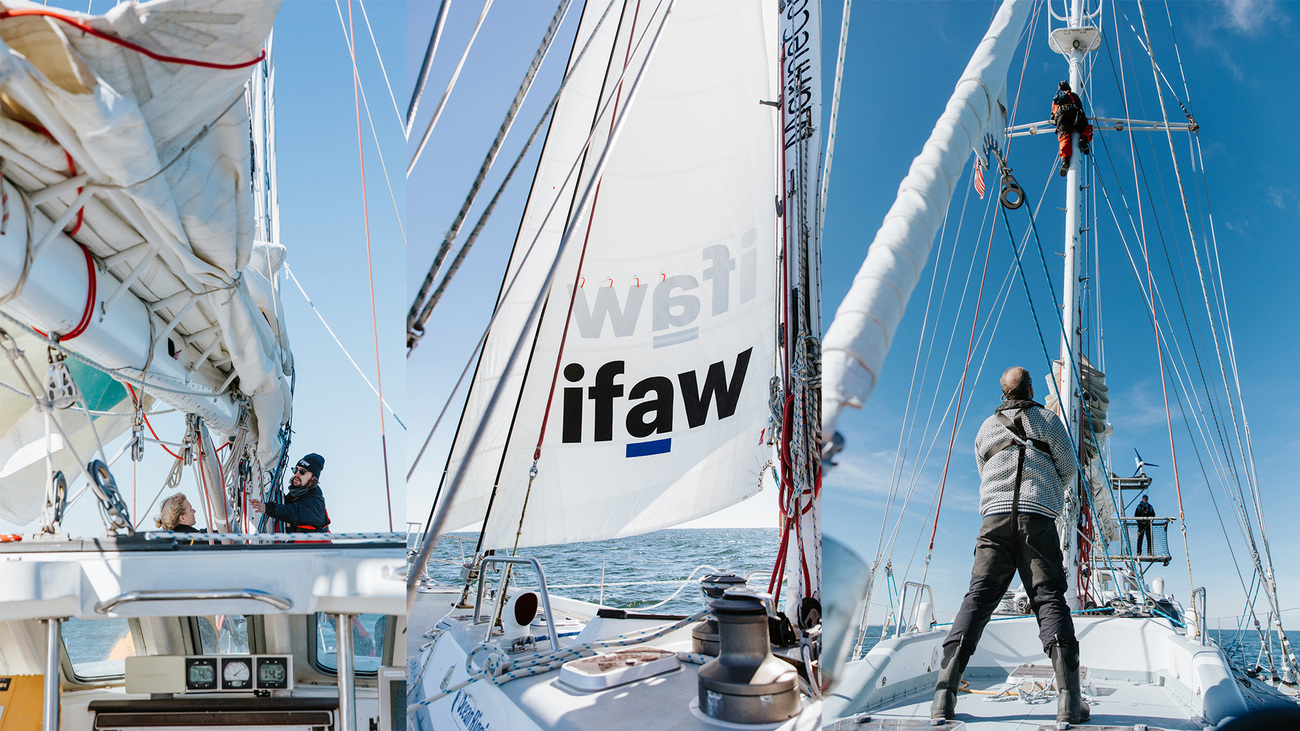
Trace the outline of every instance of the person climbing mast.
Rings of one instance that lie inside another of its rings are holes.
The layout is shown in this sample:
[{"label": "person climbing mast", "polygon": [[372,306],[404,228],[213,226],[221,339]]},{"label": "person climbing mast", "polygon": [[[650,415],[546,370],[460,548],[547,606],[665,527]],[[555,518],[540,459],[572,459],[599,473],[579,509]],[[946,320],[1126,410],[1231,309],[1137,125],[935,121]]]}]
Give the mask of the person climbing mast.
[{"label": "person climbing mast", "polygon": [[1062,160],[1060,175],[1065,176],[1069,169],[1072,155],[1071,134],[1077,132],[1079,136],[1079,147],[1081,152],[1086,155],[1090,154],[1090,145],[1093,133],[1093,129],[1083,109],[1079,96],[1072,91],[1068,81],[1063,80],[1058,83],[1058,90],[1053,99],[1050,120],[1056,127],[1059,141],[1059,155]]}]

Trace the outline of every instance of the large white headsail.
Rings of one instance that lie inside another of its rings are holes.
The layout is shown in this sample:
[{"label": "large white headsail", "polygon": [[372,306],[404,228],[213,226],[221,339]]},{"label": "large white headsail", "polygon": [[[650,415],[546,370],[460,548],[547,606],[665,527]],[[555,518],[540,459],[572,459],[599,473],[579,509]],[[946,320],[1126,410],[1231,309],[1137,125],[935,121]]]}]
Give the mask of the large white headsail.
[{"label": "large white headsail", "polygon": [[[467,473],[443,527],[454,530],[486,519],[483,548],[534,545],[602,539],[651,531],[718,510],[755,492],[771,450],[766,444],[769,386],[775,363],[775,273],[778,111],[766,104],[778,94],[776,3],[677,3],[665,22],[662,5],[616,1],[557,107],[506,280],[519,279],[504,295],[468,400],[464,425],[479,419],[493,387],[507,388],[472,460],[465,460],[469,426],[462,426],[446,474]],[[615,115],[624,111],[631,82],[646,62],[650,40],[666,21],[598,187],[564,254],[541,320],[515,373],[501,373],[575,206],[591,183],[591,170],[605,150]],[[575,48],[585,45],[606,6],[588,3]],[[530,487],[530,471],[544,424],[538,472]],[[572,164],[582,157],[581,176],[563,185]],[[595,132],[585,158],[581,152],[595,120]]]}]

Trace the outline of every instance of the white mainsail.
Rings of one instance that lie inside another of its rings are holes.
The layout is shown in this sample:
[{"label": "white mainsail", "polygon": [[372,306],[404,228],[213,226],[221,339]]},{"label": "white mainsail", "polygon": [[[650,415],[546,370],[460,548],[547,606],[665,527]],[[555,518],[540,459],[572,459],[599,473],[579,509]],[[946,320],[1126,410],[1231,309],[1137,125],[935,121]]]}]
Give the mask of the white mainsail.
[{"label": "white mainsail", "polygon": [[[246,64],[260,56],[279,3],[250,0],[160,0],[144,5],[122,4],[100,17],[67,12],[7,18],[0,28],[0,145],[11,220],[0,236],[0,310],[27,326],[66,334],[85,319],[84,331],[65,346],[104,369],[155,384],[157,397],[189,413],[199,413],[214,431],[229,435],[237,429],[242,400],[251,406],[249,441],[264,465],[271,464],[280,447],[277,432],[289,415],[292,362],[273,283],[284,254],[279,242],[255,244],[250,189],[249,117],[244,95],[250,71]],[[42,466],[6,480],[0,515],[20,523],[29,521],[48,476]],[[31,399],[6,390],[0,397],[0,429],[11,442],[25,438],[16,431],[33,410]],[[155,59],[70,25],[64,18],[152,52],[198,64]],[[8,13],[47,13],[38,3],[8,2]],[[128,420],[111,419],[101,438],[119,434]],[[38,341],[24,352],[37,363],[45,360]],[[90,271],[98,286],[87,290]]]},{"label": "white mainsail", "polygon": [[[462,469],[466,472],[442,528],[452,531],[485,520],[483,549],[605,539],[652,531],[721,509],[754,493],[772,449],[767,445],[770,380],[775,371],[778,110],[761,102],[779,97],[775,3],[678,3],[665,20],[664,5],[619,1],[596,31],[605,4],[588,3],[574,47],[597,35],[568,82],[552,121],[493,325],[469,395],[463,424],[489,420],[475,454],[466,455],[469,427],[460,430],[447,467],[448,482]],[[539,325],[528,329],[526,319],[576,205],[591,184],[599,186],[564,252]],[[611,139],[612,120],[628,104],[628,115],[599,182],[590,173]],[[504,374],[504,364],[519,337],[528,343],[514,370]],[[648,62],[635,100],[626,98],[630,82]],[[483,413],[493,388],[505,389],[495,412]],[[649,40],[665,22],[656,51],[648,56]],[[536,477],[529,475],[544,424]],[[581,158],[580,175],[565,182],[574,161]]]}]

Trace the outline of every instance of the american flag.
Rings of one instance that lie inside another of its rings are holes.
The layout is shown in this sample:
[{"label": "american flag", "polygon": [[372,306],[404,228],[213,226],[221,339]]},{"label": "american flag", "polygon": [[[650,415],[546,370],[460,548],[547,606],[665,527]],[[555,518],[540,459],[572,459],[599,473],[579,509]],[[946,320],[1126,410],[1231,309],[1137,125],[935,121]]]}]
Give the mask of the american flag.
[{"label": "american flag", "polygon": [[986,188],[983,173],[983,169],[977,156],[974,160],[972,175],[973,185],[981,200],[984,198]]}]

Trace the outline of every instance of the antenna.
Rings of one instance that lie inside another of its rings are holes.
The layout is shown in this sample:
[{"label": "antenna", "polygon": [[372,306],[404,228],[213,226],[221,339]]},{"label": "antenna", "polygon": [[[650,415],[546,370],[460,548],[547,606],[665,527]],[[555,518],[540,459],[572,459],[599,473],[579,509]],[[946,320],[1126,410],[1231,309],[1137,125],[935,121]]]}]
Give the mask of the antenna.
[{"label": "antenna", "polygon": [[1159,467],[1159,464],[1145,462],[1138,451],[1134,449],[1136,455],[1135,459],[1136,469],[1133,476],[1136,477],[1144,474],[1144,469],[1146,466]]}]

